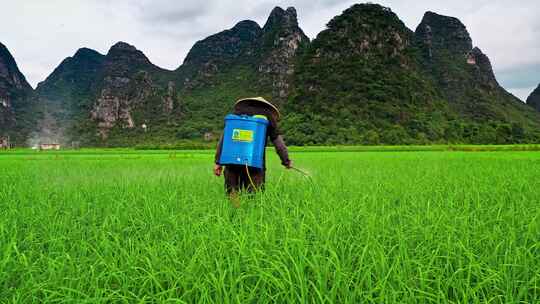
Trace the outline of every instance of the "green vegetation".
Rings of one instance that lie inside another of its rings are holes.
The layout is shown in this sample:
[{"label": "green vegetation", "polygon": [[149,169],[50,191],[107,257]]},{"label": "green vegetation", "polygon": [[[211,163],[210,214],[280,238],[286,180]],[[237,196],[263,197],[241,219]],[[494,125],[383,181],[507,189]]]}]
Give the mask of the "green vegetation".
[{"label": "green vegetation", "polygon": [[296,145],[410,145],[445,144],[519,144],[540,142],[540,112],[533,110],[534,98],[526,105],[504,90],[497,82],[488,57],[475,47],[465,26],[458,19],[427,12],[414,33],[391,10],[374,3],[353,5],[328,23],[328,27],[310,42],[298,25],[296,9],[275,7],[262,29],[255,21],[241,21],[231,28],[198,41],[189,52],[183,64],[173,71],[164,70],[152,64],[142,52],[124,42],[115,43],[106,55],[82,47],[73,57],[66,58],[35,91],[28,86],[18,93],[12,76],[23,79],[7,49],[0,47],[0,60],[8,67],[11,77],[0,77],[0,96],[13,96],[13,109],[0,109],[0,136],[10,135],[13,143],[21,147],[29,142],[48,141],[69,144],[75,142],[85,147],[205,147],[218,137],[222,129],[223,116],[230,111],[232,104],[241,97],[264,96],[283,110],[282,130],[288,143]]},{"label": "green vegetation", "polygon": [[312,173],[312,180],[281,168],[274,154],[269,155],[268,188],[264,193],[244,198],[240,210],[233,209],[223,194],[222,180],[211,176],[212,151],[164,151],[96,150],[41,152],[18,150],[0,154],[0,298],[4,302],[30,302],[85,303],[108,302],[235,303],[239,302],[416,303],[532,303],[540,301],[540,227],[538,199],[540,156],[537,152],[462,152],[440,151],[410,152],[317,152],[315,147],[291,152],[296,165]]},{"label": "green vegetation", "polygon": [[538,87],[531,93],[527,99],[527,105],[528,105],[534,108],[539,111],[540,111],[540,85],[538,85]]},{"label": "green vegetation", "polygon": [[[299,55],[299,62],[294,81],[294,92],[285,107],[286,116],[283,127],[288,142],[297,145],[369,144],[403,145],[420,144],[494,144],[535,143],[540,141],[540,115],[508,93],[497,84],[488,59],[479,49],[473,49],[469,35],[464,25],[457,19],[430,13],[426,14],[416,33],[412,33],[393,12],[375,4],[361,4],[353,6],[331,20],[326,30],[322,31],[303,54]],[[471,65],[466,62],[468,53],[474,54],[477,65]],[[428,35],[422,33],[423,26],[428,26],[433,32]]]},{"label": "green vegetation", "polygon": [[10,137],[11,142],[16,143],[24,141],[27,136],[31,132],[36,121],[32,114],[34,105],[29,99],[32,89],[21,72],[20,72],[14,59],[7,48],[0,41],[0,138],[6,136]]}]

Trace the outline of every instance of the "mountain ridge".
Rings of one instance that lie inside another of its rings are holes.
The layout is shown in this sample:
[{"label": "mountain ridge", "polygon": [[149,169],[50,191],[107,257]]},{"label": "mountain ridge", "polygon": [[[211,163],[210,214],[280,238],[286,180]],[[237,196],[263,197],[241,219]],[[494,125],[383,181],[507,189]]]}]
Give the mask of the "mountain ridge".
[{"label": "mountain ridge", "polygon": [[[0,42],[0,140],[9,137],[14,142],[18,142],[30,132],[29,124],[33,123],[30,111],[32,107],[29,97],[32,93],[33,89],[19,69],[15,59],[5,45]],[[16,129],[18,132],[11,132]]]},{"label": "mountain ridge", "polygon": [[537,88],[530,94],[526,101],[526,104],[532,107],[538,111],[540,111],[540,83]]},{"label": "mountain ridge", "polygon": [[475,46],[464,24],[456,18],[427,11],[415,31],[408,28],[391,9],[375,4],[356,4],[330,20],[326,29],[311,41],[299,26],[295,7],[272,9],[263,27],[251,20],[240,21],[230,28],[197,41],[178,68],[170,71],[153,64],[144,53],[132,45],[119,41],[105,54],[83,47],[66,59],[33,91],[31,100],[39,105],[33,110],[38,121],[34,137],[67,144],[74,141],[90,146],[131,146],[141,144],[165,145],[174,142],[215,140],[221,131],[223,117],[236,99],[252,95],[266,97],[285,110],[283,129],[290,144],[401,144],[441,142],[484,143],[534,142],[540,138],[540,114],[504,90],[497,81],[488,56]]},{"label": "mountain ridge", "polygon": [[456,18],[427,12],[415,32],[410,31],[390,9],[376,4],[356,4],[331,20],[327,29],[319,34],[302,60],[295,81],[296,90],[288,109],[291,114],[285,128],[289,139],[296,144],[360,144],[408,144],[432,142],[505,143],[537,140],[540,121],[540,116],[529,109],[498,85],[488,57],[472,45],[472,40],[465,26]]}]

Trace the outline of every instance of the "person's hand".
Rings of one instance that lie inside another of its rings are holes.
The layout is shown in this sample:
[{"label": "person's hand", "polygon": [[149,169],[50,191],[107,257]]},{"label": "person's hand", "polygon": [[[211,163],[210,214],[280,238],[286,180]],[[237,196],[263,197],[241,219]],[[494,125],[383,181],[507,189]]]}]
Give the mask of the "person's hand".
[{"label": "person's hand", "polygon": [[215,164],[213,171],[214,171],[214,175],[218,177],[221,176],[223,168],[220,164]]},{"label": "person's hand", "polygon": [[285,166],[286,169],[290,169],[293,168],[293,162],[294,161],[290,160],[289,161]]}]

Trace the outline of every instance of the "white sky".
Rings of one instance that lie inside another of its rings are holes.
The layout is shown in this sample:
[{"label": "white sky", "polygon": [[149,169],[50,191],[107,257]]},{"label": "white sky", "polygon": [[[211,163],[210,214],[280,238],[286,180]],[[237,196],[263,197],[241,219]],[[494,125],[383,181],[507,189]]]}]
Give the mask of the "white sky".
[{"label": "white sky", "polygon": [[[262,26],[274,6],[295,6],[298,12],[300,25],[310,38],[314,38],[331,18],[356,2],[347,0],[292,0],[288,1],[210,0],[206,1],[182,0],[20,0],[0,0],[0,41],[6,45],[16,60],[20,69],[33,86],[44,80],[63,59],[74,54],[80,47],[88,47],[105,54],[116,41],[124,41],[134,45],[145,53],[155,65],[168,69],[177,68],[195,42],[232,26],[239,21],[249,19],[256,21]],[[507,89],[524,100],[540,81],[540,0],[513,1],[507,0],[451,0],[382,0],[374,2],[390,7],[412,31],[419,23],[425,11],[430,11],[459,18],[467,27],[472,37],[474,45],[479,47],[490,57],[498,80]]]}]

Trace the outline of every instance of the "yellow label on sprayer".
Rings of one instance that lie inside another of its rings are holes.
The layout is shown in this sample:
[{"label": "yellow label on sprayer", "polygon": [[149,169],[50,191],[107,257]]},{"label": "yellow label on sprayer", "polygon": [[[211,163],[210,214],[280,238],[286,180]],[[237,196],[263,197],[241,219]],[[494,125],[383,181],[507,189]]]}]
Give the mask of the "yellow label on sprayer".
[{"label": "yellow label on sprayer", "polygon": [[251,130],[233,129],[232,138],[235,141],[249,142],[253,142],[254,136],[254,132]]}]

